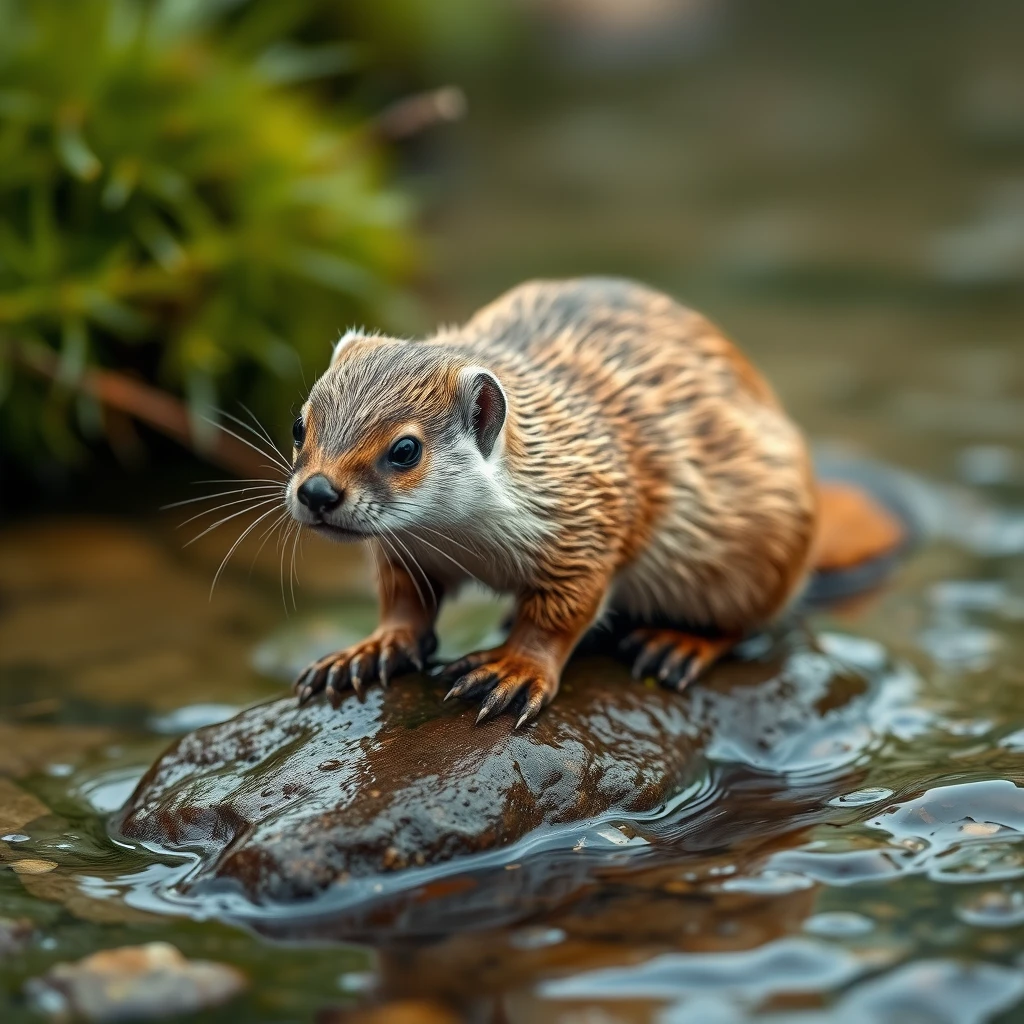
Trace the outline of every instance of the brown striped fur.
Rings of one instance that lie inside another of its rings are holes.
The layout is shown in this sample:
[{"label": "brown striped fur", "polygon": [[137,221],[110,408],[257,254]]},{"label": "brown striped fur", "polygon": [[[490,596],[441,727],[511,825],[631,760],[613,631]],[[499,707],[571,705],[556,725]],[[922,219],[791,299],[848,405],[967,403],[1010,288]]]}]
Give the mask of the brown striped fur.
[{"label": "brown striped fur", "polygon": [[[294,498],[295,487],[315,471],[326,474],[346,498],[329,522],[369,536],[378,564],[387,566],[380,587],[384,621],[394,619],[387,584],[397,572],[416,583],[423,607],[403,612],[402,628],[420,638],[430,635],[436,611],[430,604],[471,577],[518,598],[516,619],[508,643],[460,662],[455,692],[490,691],[485,709],[500,710],[518,695],[533,714],[553,695],[563,664],[585,630],[607,609],[707,636],[734,638],[770,621],[795,597],[805,580],[815,527],[816,495],[804,440],[748,360],[708,320],[654,290],[618,279],[527,282],[507,293],[465,323],[418,342],[359,335],[345,339],[305,406],[307,440],[298,453],[289,498],[297,520],[311,522]],[[490,371],[503,388],[508,411],[494,452],[486,459],[474,447],[466,424],[464,379],[470,366]],[[392,440],[412,432],[424,442],[423,461],[412,473],[388,471],[380,461]],[[340,655],[314,666],[299,680],[302,691],[321,688]],[[343,652],[346,670],[336,674],[335,686],[360,681],[350,652]],[[422,650],[409,642],[393,664],[414,664]],[[384,665],[380,639],[360,652]]]}]

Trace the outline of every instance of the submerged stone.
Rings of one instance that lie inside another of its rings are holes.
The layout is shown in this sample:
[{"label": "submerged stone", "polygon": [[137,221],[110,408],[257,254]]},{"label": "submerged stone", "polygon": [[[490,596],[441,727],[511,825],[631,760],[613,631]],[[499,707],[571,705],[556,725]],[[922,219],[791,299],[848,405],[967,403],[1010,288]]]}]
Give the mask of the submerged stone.
[{"label": "submerged stone", "polygon": [[245,977],[237,968],[210,961],[186,959],[174,946],[159,941],[141,946],[103,950],[74,963],[57,963],[43,976],[27,983],[27,994],[35,1007],[55,1020],[82,1019],[94,1022],[145,1020],[179,1016],[224,1003],[244,990],[247,984]]},{"label": "submerged stone", "polygon": [[[324,701],[300,709],[290,697],[248,710],[230,720],[183,736],[152,766],[121,813],[116,827],[125,838],[200,855],[187,887],[197,892],[229,884],[257,902],[294,901],[355,880],[505,847],[541,829],[593,822],[601,817],[631,820],[657,810],[707,770],[706,754],[779,772],[850,763],[873,732],[868,679],[806,650],[753,662],[730,662],[683,695],[632,682],[618,666],[597,657],[573,663],[556,701],[527,729],[515,732],[507,715],[475,727],[473,708],[441,700],[443,689],[430,680],[403,679],[385,692],[375,687],[362,700],[351,693],[337,712]],[[807,672],[808,657],[824,670]]]}]

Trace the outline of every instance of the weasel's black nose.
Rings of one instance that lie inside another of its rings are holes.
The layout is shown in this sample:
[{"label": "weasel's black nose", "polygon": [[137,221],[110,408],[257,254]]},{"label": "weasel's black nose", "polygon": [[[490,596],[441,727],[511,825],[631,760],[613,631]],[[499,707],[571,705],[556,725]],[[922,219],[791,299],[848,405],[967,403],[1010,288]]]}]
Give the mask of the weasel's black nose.
[{"label": "weasel's black nose", "polygon": [[315,513],[321,514],[334,508],[340,503],[342,495],[334,488],[329,480],[323,474],[316,474],[307,479],[297,490],[297,496],[300,502]]}]

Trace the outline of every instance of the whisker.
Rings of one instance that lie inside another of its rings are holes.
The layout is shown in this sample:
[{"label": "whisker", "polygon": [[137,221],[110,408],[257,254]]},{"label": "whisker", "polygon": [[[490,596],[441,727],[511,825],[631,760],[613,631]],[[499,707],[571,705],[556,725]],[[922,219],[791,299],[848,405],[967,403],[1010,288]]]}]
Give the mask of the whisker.
[{"label": "whisker", "polygon": [[204,420],[225,433],[233,437],[261,456],[268,458],[275,464],[269,467],[280,473],[285,476],[291,473],[292,467],[271,455],[234,431],[215,420],[204,416]]},{"label": "whisker", "polygon": [[276,486],[285,486],[281,483],[268,478],[243,478],[231,477],[233,478],[211,479],[199,480],[191,482],[193,486],[208,484],[225,484],[266,483],[274,484]]},{"label": "whisker", "polygon": [[401,554],[384,533],[380,536],[396,556],[398,560],[403,567],[413,583],[419,597],[422,607],[426,609],[427,605],[419,585]]},{"label": "whisker", "polygon": [[446,558],[463,571],[468,576],[480,583],[486,586],[476,575],[471,572],[461,563],[442,549],[436,546],[426,539],[415,534],[411,527],[407,527],[408,531],[414,536],[417,541],[426,545],[439,554]]},{"label": "whisker", "polygon": [[397,544],[401,546],[415,567],[419,572],[431,596],[431,603],[435,608],[437,603],[433,586],[428,576],[418,561],[413,553],[402,541],[394,531],[389,531],[391,537]]},{"label": "whisker", "polygon": [[262,486],[247,486],[230,490],[212,493],[167,504],[160,507],[161,511],[167,510],[202,501],[211,500],[215,498],[228,496],[235,494],[265,491],[271,489],[279,490],[283,493],[284,489],[283,485],[276,483],[269,483]]},{"label": "whisker", "polygon": [[[378,546],[375,542],[375,540],[371,540],[367,546],[370,551],[378,581],[383,585],[385,578],[381,570]],[[389,602],[393,599],[394,590],[393,585],[390,588],[385,590],[385,596]]]},{"label": "whisker", "polygon": [[287,506],[264,532],[260,536],[261,543],[256,551],[250,564],[250,576],[258,558],[262,551],[273,534],[282,524],[289,514]]},{"label": "whisker", "polygon": [[[251,434],[260,442],[260,450],[268,457],[287,465],[287,460],[272,439],[268,436],[260,423],[256,420],[259,430],[255,430],[251,425],[237,416],[225,410],[217,408],[217,413],[227,418]],[[270,445],[270,451],[263,449],[262,442],[265,435]],[[251,412],[244,404],[238,403],[252,416]]]},{"label": "whisker", "polygon": [[301,534],[301,530],[295,532],[292,547],[291,561],[289,575],[289,584],[293,610],[297,611],[297,604],[295,596],[295,585],[298,579],[298,574],[296,564],[296,554],[297,548]]},{"label": "whisker", "polygon": [[279,539],[280,558],[279,561],[279,572],[282,603],[287,617],[289,613],[286,596],[284,578],[284,557],[286,548],[287,540],[293,529],[296,530],[300,529],[299,524],[293,521],[282,533]]},{"label": "whisker", "polygon": [[227,516],[203,530],[201,533],[187,542],[184,547],[190,546],[212,531],[230,520],[268,504],[273,503],[277,503],[279,499],[275,496],[256,503]]},{"label": "whisker", "polygon": [[[175,528],[180,529],[192,522],[207,515],[216,513],[226,508],[243,504],[251,504],[253,508],[258,506],[252,503],[252,497],[243,497],[203,510],[185,520]],[[267,495],[265,500],[279,500],[278,496],[274,495]]]},{"label": "whisker", "polygon": [[288,460],[286,455],[280,448],[268,431],[251,409],[243,402],[239,402],[242,408],[253,421],[256,426],[273,450],[287,462]]},{"label": "whisker", "polygon": [[217,583],[222,571],[227,564],[234,552],[253,529],[274,512],[273,507],[262,514],[242,532],[229,549],[227,553],[222,560],[214,576],[209,593],[209,600],[212,600],[213,594]]},{"label": "whisker", "polygon": [[[411,523],[403,529],[409,529],[411,525],[424,529],[460,547],[468,553],[481,557],[485,554],[478,549],[467,546],[449,534],[422,523]],[[399,500],[390,500],[387,505],[402,510],[414,509],[418,511],[419,506]],[[447,525],[455,526],[454,522]]]}]

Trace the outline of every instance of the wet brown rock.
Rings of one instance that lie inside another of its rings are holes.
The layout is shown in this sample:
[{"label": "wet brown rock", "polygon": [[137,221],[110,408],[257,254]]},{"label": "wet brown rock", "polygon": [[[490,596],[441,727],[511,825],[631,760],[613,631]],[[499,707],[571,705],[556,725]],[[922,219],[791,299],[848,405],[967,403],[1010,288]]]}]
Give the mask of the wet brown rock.
[{"label": "wet brown rock", "polygon": [[26,987],[27,993],[37,1008],[55,1020],[83,1019],[98,1022],[156,1019],[190,1013],[226,1002],[247,987],[244,975],[233,967],[209,961],[187,960],[174,946],[164,943],[152,943],[142,946],[103,950],[74,963],[57,963],[43,977],[30,981]]},{"label": "wet brown rock", "polygon": [[[127,838],[201,852],[194,888],[230,879],[257,901],[288,901],[312,896],[336,884],[506,846],[543,827],[581,823],[603,815],[635,816],[659,807],[705,768],[701,755],[709,735],[733,758],[748,756],[768,765],[788,749],[798,758],[823,745],[813,729],[864,692],[864,681],[825,672],[801,673],[796,662],[725,665],[711,681],[682,696],[631,682],[620,669],[598,658],[573,664],[560,696],[530,729],[515,733],[507,716],[478,727],[466,707],[441,703],[441,688],[412,678],[383,692],[377,687],[362,702],[352,694],[337,712],[321,702],[299,709],[291,698],[251,709],[234,719],[182,737],[147,773],[122,813],[120,829]],[[851,750],[844,736],[840,756],[847,760]],[[861,723],[850,735],[870,735]]]}]

